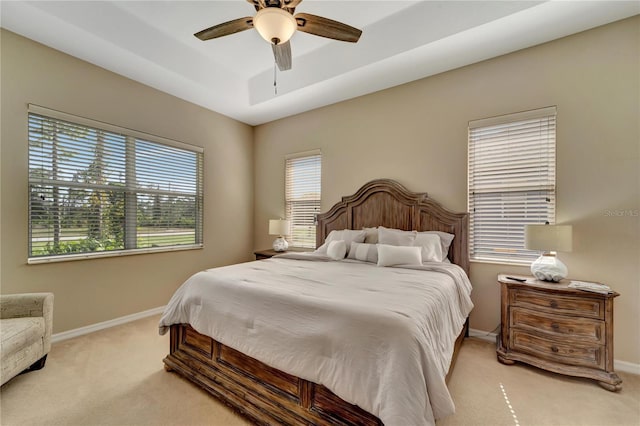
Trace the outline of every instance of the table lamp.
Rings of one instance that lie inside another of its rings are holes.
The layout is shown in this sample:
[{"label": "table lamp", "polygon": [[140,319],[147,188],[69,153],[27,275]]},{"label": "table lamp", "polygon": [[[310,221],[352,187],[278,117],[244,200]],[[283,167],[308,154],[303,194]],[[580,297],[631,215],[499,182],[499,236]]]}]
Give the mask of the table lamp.
[{"label": "table lamp", "polygon": [[568,275],[568,269],[556,256],[556,251],[569,252],[572,250],[572,226],[568,225],[558,225],[540,224],[538,225],[525,225],[525,248],[531,250],[537,250],[543,252],[541,256],[531,264],[531,272],[537,279],[545,281],[558,282]]},{"label": "table lamp", "polygon": [[273,243],[273,249],[277,252],[285,252],[288,248],[288,243],[283,236],[289,234],[290,225],[290,221],[281,219],[277,219],[275,220],[269,220],[269,235],[278,235],[278,238],[275,239]]}]

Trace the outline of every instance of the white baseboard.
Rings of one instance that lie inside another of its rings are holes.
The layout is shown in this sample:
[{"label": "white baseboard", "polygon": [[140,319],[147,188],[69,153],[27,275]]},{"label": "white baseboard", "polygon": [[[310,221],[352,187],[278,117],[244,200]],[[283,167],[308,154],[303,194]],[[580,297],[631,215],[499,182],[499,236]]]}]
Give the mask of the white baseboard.
[{"label": "white baseboard", "polygon": [[[616,371],[629,373],[631,374],[640,375],[640,364],[637,364],[625,361],[618,360],[614,360],[614,368]],[[495,344],[497,334],[480,330],[473,329],[469,328],[469,336],[493,343]]]},{"label": "white baseboard", "polygon": [[164,311],[165,306],[159,307],[106,321],[75,329],[59,333],[52,334],[52,343],[54,343],[73,338],[97,331],[123,324],[161,313]]},{"label": "white baseboard", "polygon": [[635,364],[630,362],[618,360],[614,360],[614,369],[617,371],[624,372],[637,375],[640,375],[640,364]]},{"label": "white baseboard", "polygon": [[469,336],[493,343],[495,343],[497,334],[496,333],[479,330],[470,328],[469,331]]}]

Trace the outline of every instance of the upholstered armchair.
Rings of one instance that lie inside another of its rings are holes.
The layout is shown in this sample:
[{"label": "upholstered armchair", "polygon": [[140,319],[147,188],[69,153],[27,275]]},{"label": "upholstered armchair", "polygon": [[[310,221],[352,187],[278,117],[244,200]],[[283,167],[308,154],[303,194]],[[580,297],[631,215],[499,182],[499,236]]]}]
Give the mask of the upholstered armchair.
[{"label": "upholstered armchair", "polygon": [[28,371],[40,369],[44,367],[47,355],[51,347],[51,343],[54,295],[50,293],[26,293],[20,294],[0,295],[0,376],[2,385],[23,371]]}]

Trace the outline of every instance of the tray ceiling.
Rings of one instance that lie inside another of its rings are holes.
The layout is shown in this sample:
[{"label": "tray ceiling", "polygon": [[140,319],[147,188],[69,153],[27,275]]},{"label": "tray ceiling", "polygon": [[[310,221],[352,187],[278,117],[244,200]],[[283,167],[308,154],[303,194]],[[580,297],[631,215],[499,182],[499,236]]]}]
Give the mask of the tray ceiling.
[{"label": "tray ceiling", "polygon": [[270,47],[254,29],[204,42],[193,36],[195,32],[222,22],[255,14],[255,9],[244,0],[223,1],[4,1],[0,3],[2,27],[61,51],[183,99],[249,124],[256,125],[394,86],[552,40],[640,13],[640,1],[332,1],[304,0],[295,11],[319,15],[363,29],[362,36],[357,44],[339,42],[296,31],[291,41],[293,62],[292,71],[277,72],[277,95],[274,91],[274,60]]}]

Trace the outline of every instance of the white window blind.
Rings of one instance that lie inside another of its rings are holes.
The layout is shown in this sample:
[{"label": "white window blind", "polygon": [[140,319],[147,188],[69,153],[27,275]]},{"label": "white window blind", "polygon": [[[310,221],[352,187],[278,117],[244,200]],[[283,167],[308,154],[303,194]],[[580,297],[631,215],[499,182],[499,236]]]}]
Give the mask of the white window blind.
[{"label": "white window blind", "polygon": [[555,223],[555,163],[556,107],[550,107],[532,111],[469,122],[468,195],[468,206],[470,213],[470,255],[472,260],[493,262],[522,264],[529,263],[538,257],[539,253],[524,249],[524,224]]},{"label": "white window blind", "polygon": [[29,263],[141,252],[158,251],[202,247],[203,152],[200,148],[40,107],[30,105],[28,116],[29,154]]},{"label": "white window blind", "polygon": [[320,212],[321,194],[321,154],[319,150],[288,156],[285,161],[285,203],[286,217],[291,223],[291,234],[288,241],[292,247],[309,248],[315,248],[316,240],[316,232],[315,215]]}]

